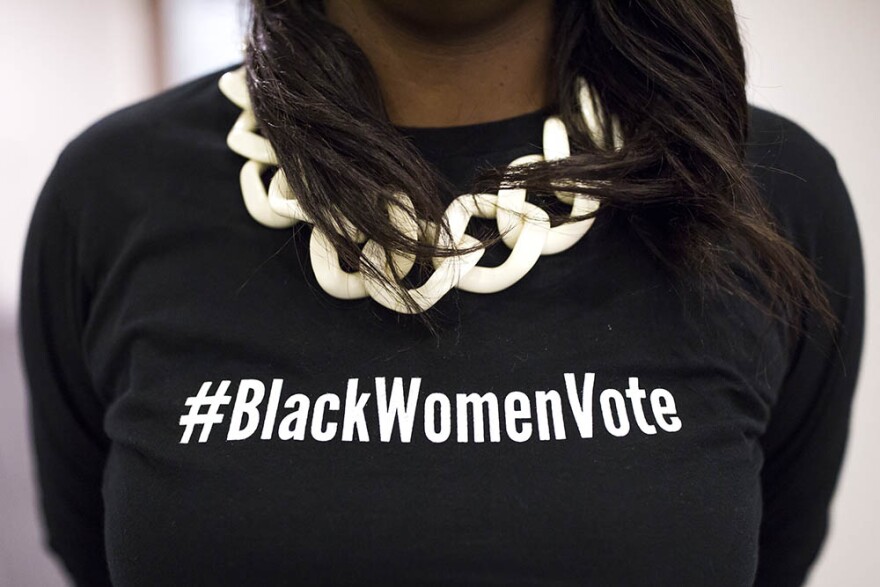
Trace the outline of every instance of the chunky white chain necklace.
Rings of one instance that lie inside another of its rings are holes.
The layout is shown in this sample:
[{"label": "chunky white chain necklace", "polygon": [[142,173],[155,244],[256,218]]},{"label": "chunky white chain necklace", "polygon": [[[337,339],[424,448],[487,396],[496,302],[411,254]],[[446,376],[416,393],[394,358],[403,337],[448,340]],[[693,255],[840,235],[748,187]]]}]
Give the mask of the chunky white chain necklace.
[{"label": "chunky white chain necklace", "polygon": [[[450,257],[432,258],[433,272],[423,285],[409,290],[421,311],[427,310],[454,287],[473,293],[496,293],[516,283],[533,267],[541,255],[550,255],[569,249],[586,234],[593,222],[592,218],[551,227],[547,212],[526,200],[526,189],[500,189],[497,194],[464,194],[454,200],[444,213],[452,236],[438,230],[435,223],[416,218],[409,197],[401,193],[396,194],[399,206],[390,206],[387,212],[394,225],[411,239],[426,238],[445,247],[472,247],[480,242],[465,231],[471,217],[495,219],[504,243],[512,250],[508,259],[497,267],[476,266],[485,249]],[[229,149],[249,160],[241,168],[240,181],[244,202],[249,213],[257,222],[272,228],[287,228],[300,221],[311,223],[290,188],[280,167],[274,174],[267,190],[260,176],[270,166],[279,167],[276,154],[268,139],[257,134],[257,120],[253,112],[243,66],[223,75],[218,82],[222,93],[242,110],[227,137]],[[310,259],[318,283],[328,294],[341,299],[372,298],[387,308],[400,313],[411,313],[397,292],[362,271],[347,272],[340,266],[337,252],[323,232],[313,226],[310,238]],[[510,166],[545,160],[556,160],[571,156],[566,127],[558,116],[550,116],[545,120],[543,132],[543,155],[526,155],[511,162]],[[387,262],[384,248],[358,230],[346,219],[341,219],[338,229],[364,245],[360,256],[382,268],[394,282],[395,274]],[[584,119],[596,145],[605,145],[601,118],[595,108],[588,85],[580,80],[579,100]],[[598,201],[587,196],[559,191],[555,197],[572,206],[571,217],[591,213],[598,208]],[[414,263],[414,256],[393,252],[391,256],[399,276],[407,275]],[[614,149],[621,147],[621,133],[616,119],[612,119]]]}]

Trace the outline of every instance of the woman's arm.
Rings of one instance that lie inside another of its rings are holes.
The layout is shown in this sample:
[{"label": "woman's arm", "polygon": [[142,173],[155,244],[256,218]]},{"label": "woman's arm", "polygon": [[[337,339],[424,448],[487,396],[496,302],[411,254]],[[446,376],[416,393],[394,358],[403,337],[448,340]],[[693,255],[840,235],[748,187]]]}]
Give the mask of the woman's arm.
[{"label": "woman's arm", "polygon": [[103,407],[92,386],[84,358],[81,342],[89,301],[88,291],[78,267],[77,239],[63,207],[66,198],[75,188],[75,167],[69,161],[69,147],[62,155],[41,192],[32,215],[23,257],[18,322],[20,348],[28,391],[32,433],[46,543],[60,558],[77,585],[100,586],[110,584],[104,548],[102,478],[109,442],[102,428]]},{"label": "woman's arm", "polygon": [[863,259],[859,231],[851,202],[832,155],[800,128],[790,123],[783,127],[782,153],[776,170],[794,170],[791,175],[777,174],[776,180],[787,187],[777,191],[798,197],[785,202],[786,223],[795,242],[815,264],[835,313],[841,321],[841,329],[836,340],[822,327],[814,315],[809,316],[806,333],[796,349],[767,430],[762,438],[765,460],[762,475],[764,508],[760,539],[759,565],[755,585],[781,587],[802,585],[823,544],[828,531],[829,506],[836,487],[846,447],[853,394],[857,379],[863,342],[865,303]]}]

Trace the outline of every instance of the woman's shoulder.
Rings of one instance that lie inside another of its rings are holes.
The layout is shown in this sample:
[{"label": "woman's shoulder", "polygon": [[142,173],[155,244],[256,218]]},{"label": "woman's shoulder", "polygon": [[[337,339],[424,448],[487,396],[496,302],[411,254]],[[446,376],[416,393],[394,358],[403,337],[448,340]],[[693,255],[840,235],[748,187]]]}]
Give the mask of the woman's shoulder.
[{"label": "woman's shoulder", "polygon": [[830,150],[802,125],[781,114],[750,105],[750,125],[746,159],[761,192],[780,225],[806,253],[815,253],[816,238],[857,228],[853,206],[834,157]]},{"label": "woman's shoulder", "polygon": [[219,116],[227,117],[239,110],[221,95],[217,82],[222,74],[239,66],[235,64],[208,73],[166,89],[151,96],[111,112],[92,123],[70,141],[64,151],[80,155],[88,155],[97,152],[104,154],[110,153],[121,144],[135,144],[163,138],[173,131],[183,132],[212,127],[211,123]]},{"label": "woman's shoulder", "polygon": [[[66,227],[83,269],[96,284],[99,274],[113,263],[115,256],[135,233],[134,227],[172,222],[181,215],[196,219],[208,219],[208,215],[191,214],[192,210],[209,205],[217,206],[234,199],[217,199],[215,191],[204,187],[218,176],[218,170],[229,170],[229,178],[222,176],[223,185],[236,185],[237,170],[240,166],[226,144],[226,137],[240,110],[219,91],[218,82],[221,75],[238,65],[217,70],[163,91],[153,96],[112,112],[93,123],[67,143],[57,158],[37,198],[32,222],[35,227]],[[49,234],[37,234],[33,238],[50,238]]]},{"label": "woman's shoulder", "polygon": [[222,95],[217,83],[222,74],[241,65],[233,64],[171,87],[147,98],[118,109],[93,122],[71,139],[60,152],[46,181],[41,195],[42,199],[49,200],[76,224],[89,215],[112,217],[113,222],[120,223],[152,203],[161,191],[154,187],[182,181],[197,171],[201,162],[207,168],[215,164],[211,154],[226,153],[226,135],[240,110]]},{"label": "woman's shoulder", "polygon": [[221,75],[238,66],[234,64],[167,89],[150,97],[109,113],[91,124],[67,143],[58,158],[56,171],[76,176],[98,172],[103,177],[112,176],[115,171],[129,172],[141,166],[147,167],[164,162],[173,157],[192,155],[192,143],[220,137],[223,141],[239,110],[220,93],[217,83]]}]

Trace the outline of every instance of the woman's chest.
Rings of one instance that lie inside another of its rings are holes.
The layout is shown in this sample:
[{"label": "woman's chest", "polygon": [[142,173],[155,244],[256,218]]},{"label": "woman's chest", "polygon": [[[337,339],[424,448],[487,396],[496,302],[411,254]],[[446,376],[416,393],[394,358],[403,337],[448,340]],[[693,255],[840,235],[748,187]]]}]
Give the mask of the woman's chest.
[{"label": "woman's chest", "polygon": [[312,582],[646,584],[749,583],[754,568],[761,508],[759,443],[781,370],[774,370],[775,339],[760,340],[739,315],[706,314],[621,257],[546,258],[519,284],[494,296],[459,295],[440,307],[446,327],[438,340],[402,323],[373,303],[337,302],[312,288],[291,250],[267,259],[232,235],[194,237],[190,247],[122,259],[90,328],[91,363],[101,389],[111,390],[105,425],[113,443],[104,486],[108,559],[119,584],[218,584]]}]

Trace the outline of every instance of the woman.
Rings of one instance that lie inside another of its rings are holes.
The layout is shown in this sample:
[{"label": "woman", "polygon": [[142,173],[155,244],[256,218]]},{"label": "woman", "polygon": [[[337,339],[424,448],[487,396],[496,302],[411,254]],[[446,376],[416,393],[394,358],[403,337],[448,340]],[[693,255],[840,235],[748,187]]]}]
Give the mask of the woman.
[{"label": "woman", "polygon": [[21,329],[48,542],[80,585],[484,584],[575,585],[801,585],[822,544],[842,456],[862,346],[864,293],[861,245],[849,197],[830,153],[795,123],[746,104],[743,56],[731,2],[491,0],[465,3],[400,0],[254,1],[244,63],[185,84],[101,120],[66,147],[40,197],[27,239],[21,296]]}]

